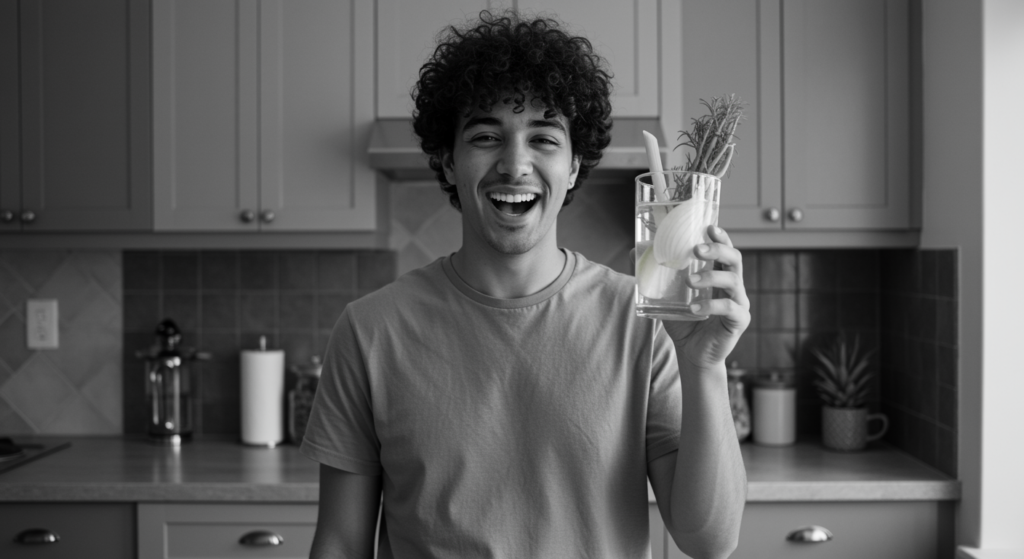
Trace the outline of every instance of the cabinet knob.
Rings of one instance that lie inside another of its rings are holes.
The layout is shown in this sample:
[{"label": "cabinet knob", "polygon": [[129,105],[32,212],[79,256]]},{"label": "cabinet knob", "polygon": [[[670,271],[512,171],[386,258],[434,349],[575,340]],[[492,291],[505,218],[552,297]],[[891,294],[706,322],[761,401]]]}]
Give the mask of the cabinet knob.
[{"label": "cabinet knob", "polygon": [[20,220],[24,223],[29,224],[34,222],[36,218],[36,214],[31,210],[23,210],[20,216]]},{"label": "cabinet knob", "polygon": [[40,528],[34,528],[22,531],[16,536],[15,541],[20,544],[31,545],[37,545],[54,544],[60,541],[60,536],[51,530]]},{"label": "cabinet knob", "polygon": [[794,222],[799,222],[803,220],[804,215],[801,209],[797,208],[794,208],[789,211],[789,219]]},{"label": "cabinet knob", "polygon": [[275,218],[275,213],[271,210],[263,210],[260,215],[261,221],[264,223],[272,223]]},{"label": "cabinet knob", "polygon": [[14,221],[15,216],[14,212],[10,210],[0,210],[0,222],[5,223],[10,223]]},{"label": "cabinet knob", "polygon": [[248,209],[241,211],[239,215],[239,219],[244,223],[252,223],[256,217],[254,212]]},{"label": "cabinet knob", "polygon": [[833,534],[827,529],[821,526],[811,525],[794,530],[787,535],[786,540],[790,542],[801,543],[820,543],[827,542],[833,539]]},{"label": "cabinet knob", "polygon": [[772,207],[765,210],[764,215],[767,220],[771,222],[778,222],[781,218],[781,212],[778,208]]},{"label": "cabinet knob", "polygon": [[265,530],[258,530],[247,533],[240,538],[239,543],[246,546],[258,547],[277,546],[282,545],[284,541],[283,537],[273,532]]}]

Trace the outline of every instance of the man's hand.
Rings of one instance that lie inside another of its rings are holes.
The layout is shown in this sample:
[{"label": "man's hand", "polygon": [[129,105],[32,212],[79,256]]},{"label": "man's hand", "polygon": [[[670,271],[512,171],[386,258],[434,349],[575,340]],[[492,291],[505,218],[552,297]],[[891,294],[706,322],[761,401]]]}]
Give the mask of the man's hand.
[{"label": "man's hand", "polygon": [[716,288],[719,293],[724,293],[725,297],[693,305],[690,311],[710,318],[702,321],[664,321],[664,327],[683,357],[699,370],[723,365],[750,322],[750,303],[743,283],[742,256],[739,250],[735,249],[727,233],[717,226],[708,226],[708,234],[713,242],[696,246],[694,252],[698,259],[719,263],[721,270],[716,270],[712,267],[698,274],[691,275],[685,282],[692,288]]},{"label": "man's hand", "polygon": [[679,357],[700,370],[716,368],[722,365],[737,343],[742,333],[750,323],[750,303],[743,283],[742,256],[739,250],[735,249],[727,233],[717,226],[708,226],[708,235],[713,242],[696,246],[693,252],[698,259],[720,263],[720,270],[709,269],[686,278],[687,285],[694,288],[715,288],[726,297],[703,302],[690,308],[694,313],[710,317],[701,321],[664,321],[664,327],[676,346]]}]

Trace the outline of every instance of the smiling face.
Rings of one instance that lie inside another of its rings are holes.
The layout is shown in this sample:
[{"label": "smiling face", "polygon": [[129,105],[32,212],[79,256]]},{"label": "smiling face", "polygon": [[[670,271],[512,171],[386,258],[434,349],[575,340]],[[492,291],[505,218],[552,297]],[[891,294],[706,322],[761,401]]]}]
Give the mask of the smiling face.
[{"label": "smiling face", "polygon": [[453,150],[442,159],[447,182],[456,185],[463,216],[463,241],[465,249],[488,248],[503,254],[524,254],[538,247],[557,250],[554,225],[567,191],[574,185],[579,168],[579,159],[573,157],[566,118],[560,114],[546,119],[546,109],[537,102],[526,103],[522,112],[514,113],[511,105],[501,104],[488,111],[477,109],[468,115],[459,116]]}]

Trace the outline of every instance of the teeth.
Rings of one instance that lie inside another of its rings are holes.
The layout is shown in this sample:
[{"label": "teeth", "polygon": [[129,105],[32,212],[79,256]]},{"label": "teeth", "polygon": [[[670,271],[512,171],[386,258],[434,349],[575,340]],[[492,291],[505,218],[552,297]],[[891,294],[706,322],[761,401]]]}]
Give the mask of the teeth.
[{"label": "teeth", "polygon": [[532,193],[520,194],[490,193],[490,198],[499,202],[514,203],[519,203],[531,201],[536,199],[537,195]]}]

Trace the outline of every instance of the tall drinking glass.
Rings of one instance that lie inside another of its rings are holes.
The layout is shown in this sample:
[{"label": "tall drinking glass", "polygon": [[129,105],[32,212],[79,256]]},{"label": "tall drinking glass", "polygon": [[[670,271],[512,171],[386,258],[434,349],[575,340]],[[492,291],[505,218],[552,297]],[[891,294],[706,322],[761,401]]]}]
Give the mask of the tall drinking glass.
[{"label": "tall drinking glass", "polygon": [[636,177],[636,219],[635,223],[636,281],[635,303],[638,316],[668,320],[703,320],[707,318],[691,311],[691,304],[712,300],[712,288],[692,289],[684,282],[687,276],[711,268],[713,263],[696,258],[694,250],[697,245],[710,242],[707,232],[708,225],[717,225],[721,182],[717,176],[702,173],[675,170],[642,174]]}]

